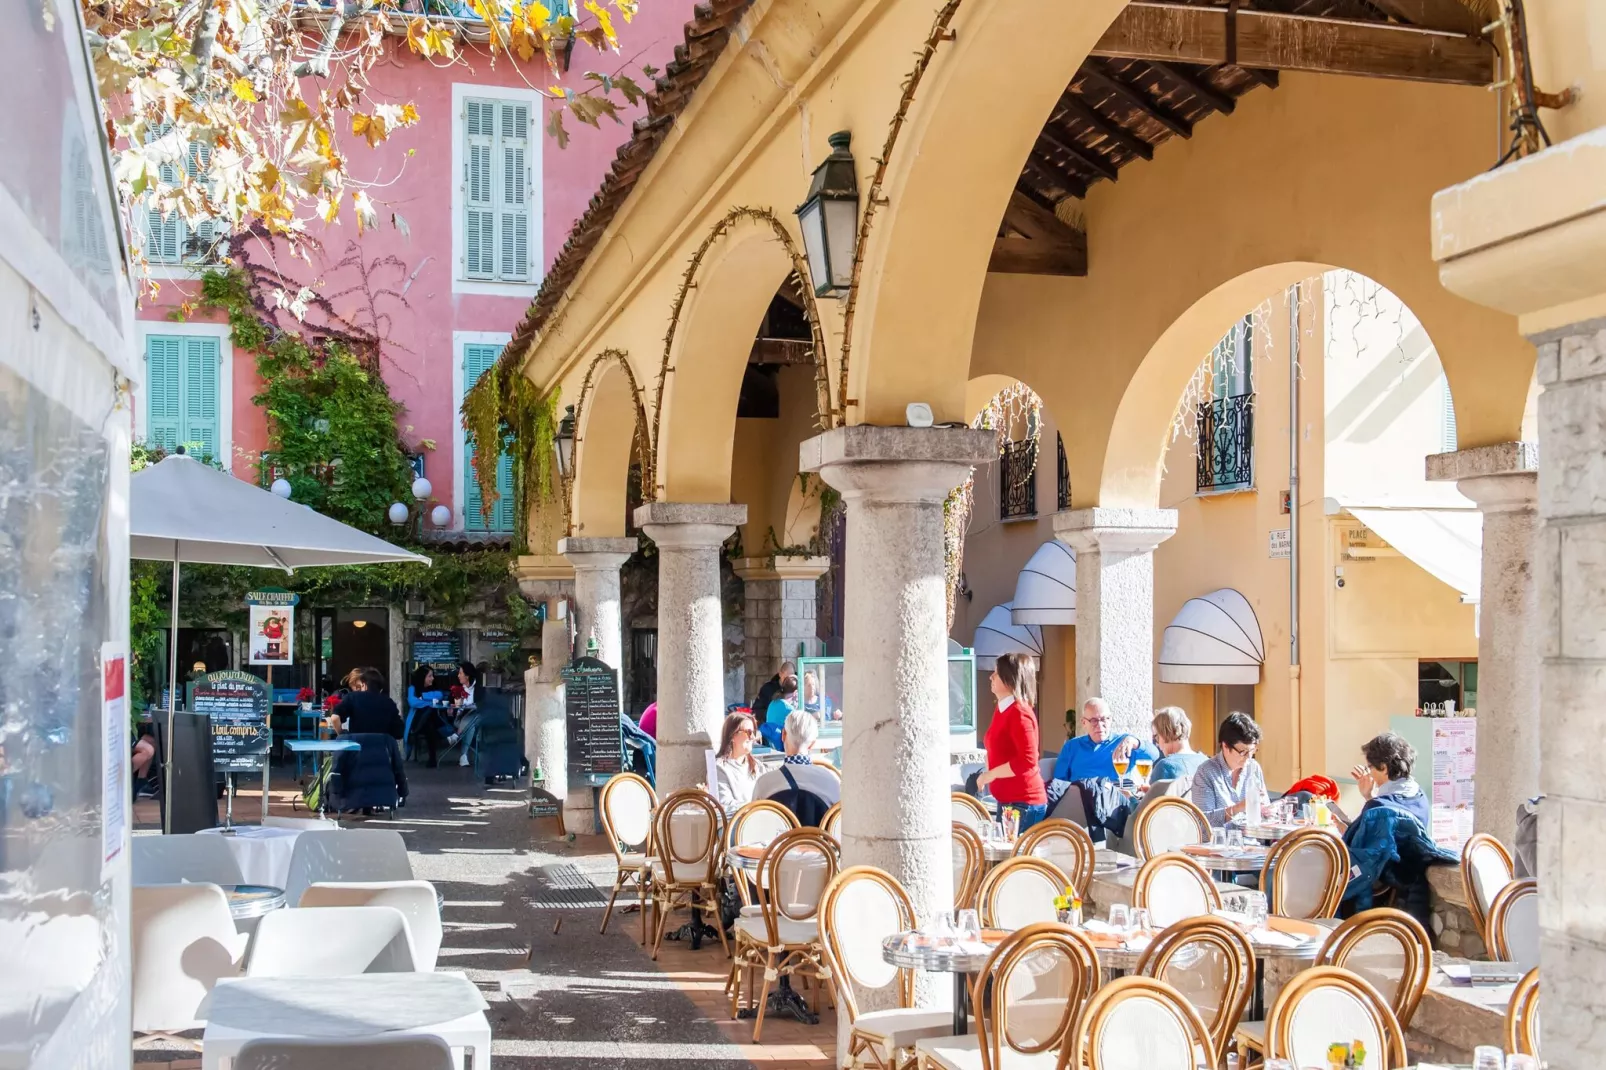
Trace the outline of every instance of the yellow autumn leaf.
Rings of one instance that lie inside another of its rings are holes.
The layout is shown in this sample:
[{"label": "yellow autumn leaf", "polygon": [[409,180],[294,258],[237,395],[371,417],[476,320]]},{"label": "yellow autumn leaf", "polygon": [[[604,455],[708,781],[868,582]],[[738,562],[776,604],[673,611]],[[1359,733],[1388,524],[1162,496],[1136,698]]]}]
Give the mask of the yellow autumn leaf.
[{"label": "yellow autumn leaf", "polygon": [[253,87],[248,79],[242,77],[236,79],[231,85],[231,89],[235,97],[242,101],[253,103],[258,102],[259,99]]},{"label": "yellow autumn leaf", "polygon": [[608,12],[593,0],[586,0],[584,8],[596,18],[598,26],[603,32],[610,46],[617,47],[617,39],[611,17]]},{"label": "yellow autumn leaf", "polygon": [[539,2],[531,2],[526,9],[526,17],[528,22],[535,26],[545,26],[551,19],[551,10]]},{"label": "yellow autumn leaf", "polygon": [[414,104],[410,102],[403,105],[401,112],[401,125],[411,125],[419,121],[419,114]]}]

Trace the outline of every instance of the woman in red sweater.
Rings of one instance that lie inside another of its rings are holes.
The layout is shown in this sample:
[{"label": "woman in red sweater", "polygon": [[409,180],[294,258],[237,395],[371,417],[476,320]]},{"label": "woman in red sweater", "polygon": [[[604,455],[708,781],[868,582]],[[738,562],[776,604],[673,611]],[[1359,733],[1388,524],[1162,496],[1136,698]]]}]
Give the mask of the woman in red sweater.
[{"label": "woman in red sweater", "polygon": [[1033,705],[1035,701],[1036,667],[1031,656],[1004,654],[997,658],[996,667],[990,678],[990,689],[998,704],[984,739],[987,767],[977,778],[977,788],[988,787],[1000,804],[1019,812],[1021,833],[1045,817],[1047,797],[1039,766],[1039,727]]}]

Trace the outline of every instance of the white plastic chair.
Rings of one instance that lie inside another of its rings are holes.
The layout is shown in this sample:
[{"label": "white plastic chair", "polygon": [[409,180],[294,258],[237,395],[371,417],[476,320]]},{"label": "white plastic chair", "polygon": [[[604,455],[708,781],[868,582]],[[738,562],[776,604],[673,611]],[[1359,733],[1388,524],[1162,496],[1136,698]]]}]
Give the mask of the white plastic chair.
[{"label": "white plastic chair", "polygon": [[217,835],[175,834],[133,837],[131,849],[132,883],[137,886],[189,883],[206,883],[227,886],[245,883],[237,859],[225,839]]},{"label": "white plastic chair", "polygon": [[274,911],[261,918],[247,961],[246,975],[256,977],[299,977],[327,979],[365,973],[410,972],[415,971],[406,918],[395,906],[356,906],[329,908],[299,908]]},{"label": "white plastic chair", "polygon": [[298,905],[307,908],[375,906],[395,907],[406,918],[414,965],[419,972],[434,971],[442,938],[442,925],[435,887],[430,882],[422,880],[388,882],[314,883],[303,893]]},{"label": "white plastic chair", "polygon": [[197,1011],[218,980],[238,976],[250,934],[237,932],[224,893],[217,885],[206,883],[135,886],[131,892],[132,1028],[136,1033],[170,1034],[203,1026]]},{"label": "white plastic chair", "polygon": [[440,1037],[424,1035],[382,1036],[334,1039],[260,1039],[247,1042],[232,1061],[233,1070],[351,1070],[362,1067],[383,1067],[387,1070],[456,1070],[456,1062],[449,1046]]},{"label": "white plastic chair", "polygon": [[298,903],[303,892],[313,883],[338,882],[410,881],[414,878],[405,843],[400,833],[392,830],[341,829],[330,831],[308,831],[297,837],[289,866],[286,891],[287,902]]}]

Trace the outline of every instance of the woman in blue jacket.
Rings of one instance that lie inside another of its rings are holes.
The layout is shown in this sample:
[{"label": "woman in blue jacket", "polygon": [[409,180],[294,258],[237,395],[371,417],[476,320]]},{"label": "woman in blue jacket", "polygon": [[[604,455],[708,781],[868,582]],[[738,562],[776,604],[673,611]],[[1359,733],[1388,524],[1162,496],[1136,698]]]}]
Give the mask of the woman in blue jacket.
[{"label": "woman in blue jacket", "polygon": [[444,693],[433,686],[435,682],[433,671],[428,665],[421,665],[414,671],[407,693],[408,716],[404,734],[404,740],[411,738],[414,720],[421,715],[421,730],[425,738],[429,756],[429,767],[438,766],[437,739],[450,736],[450,729],[442,719],[437,704],[444,702]]}]

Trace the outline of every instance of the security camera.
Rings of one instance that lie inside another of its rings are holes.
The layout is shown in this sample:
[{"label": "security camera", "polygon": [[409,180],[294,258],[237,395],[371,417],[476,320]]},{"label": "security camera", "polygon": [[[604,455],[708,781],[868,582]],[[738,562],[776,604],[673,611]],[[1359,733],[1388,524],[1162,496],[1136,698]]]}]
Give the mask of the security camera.
[{"label": "security camera", "polygon": [[1345,580],[1341,575],[1335,579],[1335,586],[1340,589],[1344,588],[1346,584]]}]

